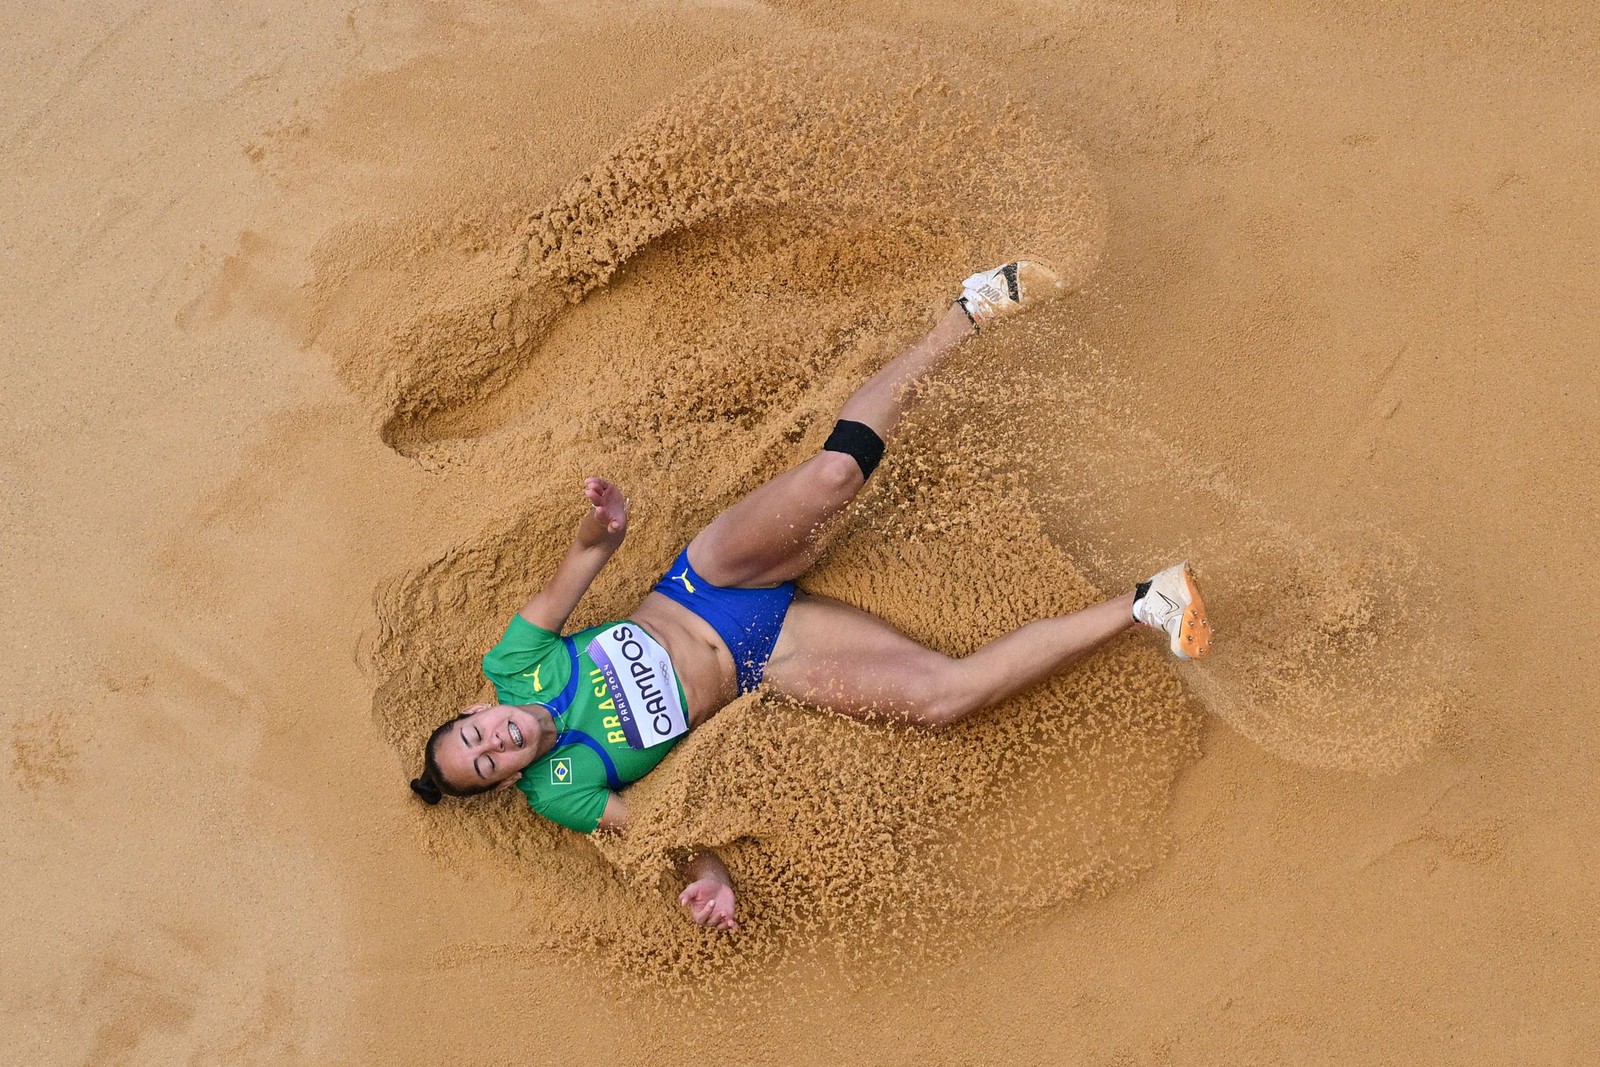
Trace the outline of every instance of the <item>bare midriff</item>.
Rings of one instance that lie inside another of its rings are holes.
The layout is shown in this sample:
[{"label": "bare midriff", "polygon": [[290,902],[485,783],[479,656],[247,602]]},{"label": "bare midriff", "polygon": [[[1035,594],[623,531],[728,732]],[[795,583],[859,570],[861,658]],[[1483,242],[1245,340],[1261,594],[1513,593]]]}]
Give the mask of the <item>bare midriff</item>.
[{"label": "bare midriff", "polygon": [[689,609],[653,591],[628,616],[666,649],[688,702],[688,721],[691,728],[699,726],[737,696],[737,678],[732,655],[712,627]]}]

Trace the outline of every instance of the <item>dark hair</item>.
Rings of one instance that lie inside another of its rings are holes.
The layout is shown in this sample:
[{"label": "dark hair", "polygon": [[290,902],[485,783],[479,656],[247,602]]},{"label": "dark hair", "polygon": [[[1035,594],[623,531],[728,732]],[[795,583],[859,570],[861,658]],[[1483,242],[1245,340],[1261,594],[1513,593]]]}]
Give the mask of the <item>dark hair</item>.
[{"label": "dark hair", "polygon": [[469,797],[489,791],[498,783],[475,783],[471,786],[461,787],[448,780],[436,760],[436,746],[461,716],[449,720],[437,727],[431,734],[425,746],[423,768],[419,777],[411,780],[410,787],[422,800],[431,805],[437,805],[444,796]]}]

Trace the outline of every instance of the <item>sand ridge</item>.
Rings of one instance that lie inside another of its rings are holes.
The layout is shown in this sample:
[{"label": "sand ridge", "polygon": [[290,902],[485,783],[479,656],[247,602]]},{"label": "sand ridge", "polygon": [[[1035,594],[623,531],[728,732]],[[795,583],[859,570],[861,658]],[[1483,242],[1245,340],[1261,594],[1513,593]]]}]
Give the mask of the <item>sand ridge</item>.
[{"label": "sand ridge", "polygon": [[[948,60],[920,57],[900,43],[823,39],[825,43],[792,53],[761,51],[727,65],[648,115],[617,149],[534,213],[518,232],[492,244],[481,237],[456,250],[450,267],[423,261],[425,278],[396,281],[414,304],[418,292],[431,301],[394,322],[369,317],[403,303],[368,299],[360,321],[326,312],[312,325],[350,380],[374,392],[383,415],[383,439],[407,454],[448,431],[428,430],[428,424],[462,406],[478,406],[522,368],[561,310],[606,280],[636,252],[668,234],[792,205],[795,214],[842,236],[844,218],[898,234],[893,272],[932,293],[937,266],[995,259],[1012,247],[1027,247],[1051,261],[1069,286],[1086,278],[1098,254],[1103,213],[1079,153],[1037,129],[1033,118],[976,69],[953,72]],[[412,231],[399,252],[362,247],[326,250],[325,289],[369,267],[365,253],[379,256],[381,270],[426,259]],[[846,298],[852,281],[844,271],[829,277],[825,258],[809,266]]]}]

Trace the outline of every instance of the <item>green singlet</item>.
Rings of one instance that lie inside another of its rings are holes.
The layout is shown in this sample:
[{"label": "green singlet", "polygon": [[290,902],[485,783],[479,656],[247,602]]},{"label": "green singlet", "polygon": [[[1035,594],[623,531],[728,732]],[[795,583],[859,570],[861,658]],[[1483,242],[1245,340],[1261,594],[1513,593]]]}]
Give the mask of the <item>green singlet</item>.
[{"label": "green singlet", "polygon": [[[543,704],[552,711],[559,734],[552,750],[525,769],[518,784],[534,811],[563,826],[588,834],[597,828],[611,792],[643,777],[662,760],[682,735],[641,749],[631,745],[607,676],[589,652],[592,640],[606,631],[637,624],[612,622],[564,636],[533,625],[519,615],[512,617],[503,637],[482,659],[483,672],[495,687],[498,703],[509,705]],[[675,672],[672,679],[682,709],[688,706]]]}]

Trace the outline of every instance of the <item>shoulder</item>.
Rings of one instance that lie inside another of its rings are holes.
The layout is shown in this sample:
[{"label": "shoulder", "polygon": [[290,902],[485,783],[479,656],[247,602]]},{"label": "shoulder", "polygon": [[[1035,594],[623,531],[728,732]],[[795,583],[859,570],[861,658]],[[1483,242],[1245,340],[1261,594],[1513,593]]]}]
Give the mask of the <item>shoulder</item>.
[{"label": "shoulder", "polygon": [[561,645],[563,637],[560,633],[537,626],[529,622],[519,614],[511,617],[501,638],[485,657],[485,659],[523,651],[542,650]]},{"label": "shoulder", "polygon": [[482,659],[482,671],[494,685],[501,702],[523,703],[548,700],[550,695],[561,690],[572,672],[567,644],[560,634],[536,626],[517,616],[510,621],[503,637]]}]

